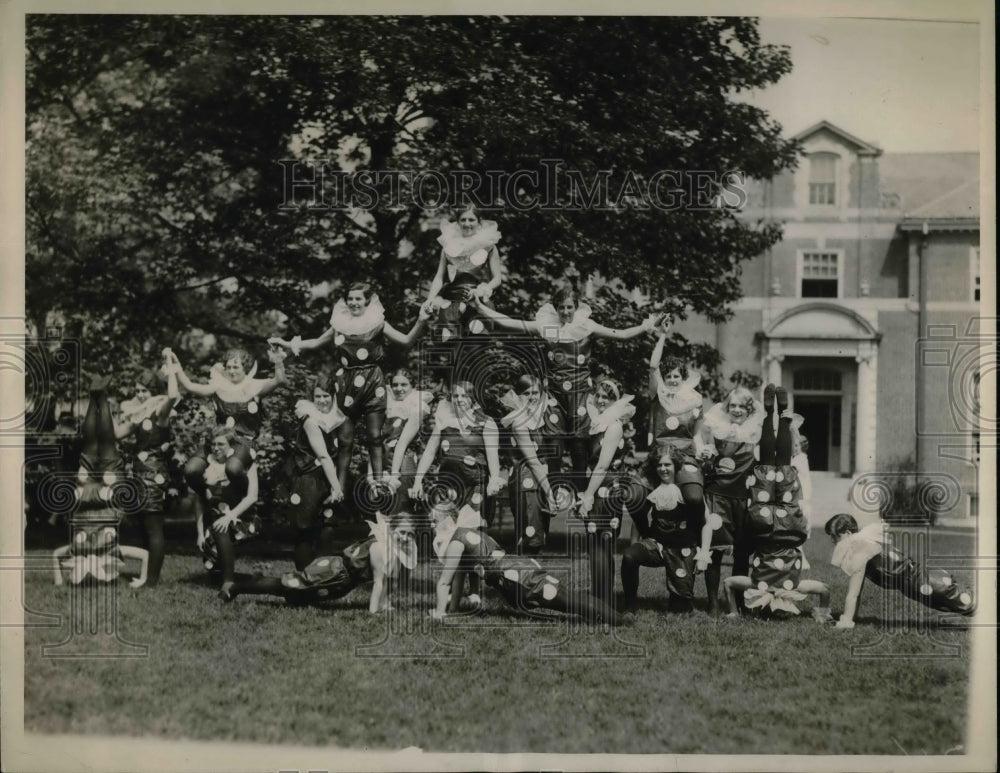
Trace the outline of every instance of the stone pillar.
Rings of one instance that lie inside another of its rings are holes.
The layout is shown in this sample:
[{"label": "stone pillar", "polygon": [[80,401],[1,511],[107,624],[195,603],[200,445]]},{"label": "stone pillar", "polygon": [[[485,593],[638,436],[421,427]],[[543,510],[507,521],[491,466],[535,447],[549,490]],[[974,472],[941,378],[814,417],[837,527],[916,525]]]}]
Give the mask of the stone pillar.
[{"label": "stone pillar", "polygon": [[858,365],[857,392],[857,449],[856,458],[857,468],[854,472],[873,472],[876,468],[877,390],[877,350],[874,342],[861,342],[859,346],[859,352],[855,359]]}]

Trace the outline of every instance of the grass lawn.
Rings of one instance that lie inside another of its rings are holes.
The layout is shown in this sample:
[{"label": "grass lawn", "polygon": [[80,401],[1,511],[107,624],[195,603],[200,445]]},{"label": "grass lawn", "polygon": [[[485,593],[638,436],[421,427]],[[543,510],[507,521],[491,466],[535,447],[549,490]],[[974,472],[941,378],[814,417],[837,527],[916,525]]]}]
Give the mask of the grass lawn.
[{"label": "grass lawn", "polygon": [[[55,654],[119,653],[127,647],[112,636],[69,635],[70,590],[54,587],[47,572],[26,572],[25,603],[34,612],[64,614],[63,626],[26,629],[24,712],[26,731],[314,744],[376,750],[417,746],[427,751],[808,754],[944,754],[964,745],[969,677],[968,632],[927,627],[923,607],[895,598],[887,608],[882,590],[866,585],[856,629],[845,632],[816,624],[809,616],[781,621],[713,619],[702,611],[675,617],[661,611],[665,594],[663,569],[642,569],[640,595],[643,606],[632,623],[615,631],[575,628],[557,615],[527,616],[510,611],[493,591],[487,590],[487,612],[429,625],[433,568],[422,565],[414,577],[417,591],[390,616],[367,613],[368,588],[360,588],[326,608],[290,607],[276,597],[242,597],[227,605],[218,600],[195,555],[168,555],[160,587],[134,590],[119,584],[117,633],[122,640],[149,646],[145,658],[43,657],[42,647],[69,640]],[[848,578],[827,563],[832,546],[820,532],[806,546],[812,577],[829,582],[838,614]],[[930,543],[934,555],[969,555],[971,536],[934,533]],[[288,560],[240,557],[238,570],[277,573],[292,568]],[[566,576],[566,560],[544,558]],[[704,608],[704,584],[698,579],[699,608]],[[954,571],[959,582],[970,582],[970,572]]]}]

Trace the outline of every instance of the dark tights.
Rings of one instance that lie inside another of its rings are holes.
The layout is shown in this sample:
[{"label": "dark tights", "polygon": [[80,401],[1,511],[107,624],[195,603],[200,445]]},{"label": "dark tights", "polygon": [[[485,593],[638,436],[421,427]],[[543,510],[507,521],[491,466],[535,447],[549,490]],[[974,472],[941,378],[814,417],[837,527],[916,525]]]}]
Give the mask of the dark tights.
[{"label": "dark tights", "polygon": [[148,551],[147,585],[153,586],[158,583],[164,559],[165,550],[164,529],[164,514],[160,512],[146,512],[142,516]]},{"label": "dark tights", "polygon": [[100,388],[92,390],[87,410],[82,427],[83,443],[82,452],[94,461],[101,460],[113,460],[118,457],[113,420],[105,389]]},{"label": "dark tights", "polygon": [[587,439],[580,437],[571,437],[566,442],[571,460],[571,467],[574,475],[585,475],[588,464],[588,456]]},{"label": "dark tights", "polygon": [[791,459],[792,444],[791,427],[791,418],[785,417],[779,417],[777,436],[775,436],[773,424],[773,406],[765,406],[765,415],[759,447],[760,464],[772,466],[789,466]]},{"label": "dark tights", "polygon": [[[380,478],[383,471],[383,456],[382,431],[385,419],[385,411],[368,411],[365,416],[365,422],[369,455],[372,471],[376,479]],[[349,418],[343,422],[338,431],[337,472],[338,478],[346,493],[346,481],[354,443],[355,433],[355,421]]]}]

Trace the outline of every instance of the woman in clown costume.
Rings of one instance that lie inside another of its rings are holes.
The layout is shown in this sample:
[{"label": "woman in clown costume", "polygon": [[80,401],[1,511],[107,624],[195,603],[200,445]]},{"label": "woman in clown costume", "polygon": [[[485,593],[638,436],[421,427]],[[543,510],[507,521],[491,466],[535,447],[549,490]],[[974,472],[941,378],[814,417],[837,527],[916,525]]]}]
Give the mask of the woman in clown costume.
[{"label": "woman in clown costume", "polygon": [[410,525],[401,521],[396,528],[390,528],[388,521],[378,512],[374,522],[369,522],[370,536],[346,547],[340,555],[322,556],[315,559],[306,566],[278,577],[259,576],[240,580],[227,589],[223,597],[226,601],[233,601],[238,595],[271,595],[284,598],[287,603],[296,605],[322,603],[342,598],[355,588],[372,581],[373,586],[369,601],[369,610],[372,614],[389,609],[388,582],[399,576],[402,568],[413,570],[417,561],[417,550]]},{"label": "woman in clown costume", "polygon": [[275,367],[275,375],[267,379],[256,379],[257,364],[247,351],[238,348],[227,350],[222,362],[212,366],[209,383],[203,384],[191,381],[172,352],[167,349],[168,369],[174,371],[179,382],[185,389],[193,394],[211,398],[214,406],[217,426],[231,429],[238,438],[256,454],[255,444],[263,423],[264,416],[261,407],[261,399],[287,380],[284,365],[285,353],[271,347],[267,355]]},{"label": "woman in clown costume", "polygon": [[648,509],[639,509],[631,513],[640,538],[625,549],[622,556],[621,571],[625,611],[634,611],[637,604],[640,566],[664,567],[669,598],[668,609],[673,612],[687,612],[693,609],[696,556],[705,520],[703,503],[688,503],[676,481],[684,460],[668,448],[655,448],[649,453],[645,477],[654,487],[647,496]]},{"label": "woman in clown costume", "polygon": [[83,445],[81,453],[75,509],[70,518],[72,536],[70,543],[55,550],[52,556],[55,585],[62,585],[64,571],[72,585],[115,582],[126,570],[125,559],[132,558],[141,561],[140,574],[130,582],[134,588],[143,585],[147,578],[148,554],[144,549],[118,545],[118,528],[121,518],[121,509],[136,505],[144,495],[145,488],[125,476],[124,461],[117,448],[115,427],[107,397],[108,377],[95,378],[90,387],[90,400],[82,427]]},{"label": "woman in clown costume", "polygon": [[855,616],[865,579],[886,590],[897,590],[909,598],[938,612],[972,616],[975,612],[976,606],[973,593],[957,584],[946,569],[926,569],[894,546],[883,522],[878,521],[861,529],[853,516],[839,512],[826,522],[825,531],[835,543],[831,563],[850,577],[844,603],[844,610],[835,627],[839,629],[849,629],[855,626]]},{"label": "woman in clown costume", "polygon": [[514,519],[519,553],[536,554],[545,546],[552,509],[567,509],[572,503],[572,493],[564,486],[553,486],[551,476],[559,472],[562,454],[562,440],[565,434],[565,422],[559,403],[545,391],[543,383],[536,375],[524,374],[501,400],[511,411],[501,419],[501,424],[510,430],[515,459],[510,478],[510,504]]},{"label": "woman in clown costume", "polygon": [[648,395],[651,402],[649,444],[652,449],[669,451],[681,462],[674,483],[679,486],[686,504],[697,505],[703,504],[704,479],[698,457],[702,445],[701,432],[701,415],[703,399],[696,389],[701,377],[696,371],[689,371],[685,363],[670,359],[660,367],[670,320],[666,320],[658,329],[658,339],[650,358]]},{"label": "woman in clown costume", "polygon": [[322,347],[332,341],[338,406],[346,418],[338,432],[337,472],[343,491],[347,490],[347,475],[353,448],[356,423],[364,417],[369,456],[376,486],[383,482],[383,447],[382,432],[386,414],[386,397],[385,378],[381,366],[387,340],[408,349],[416,339],[430,313],[423,310],[411,330],[405,335],[386,321],[384,308],[368,282],[352,282],[347,288],[345,296],[334,304],[329,327],[319,338],[304,340],[297,336],[289,340],[274,337],[268,340],[270,344],[286,347],[296,356],[300,351]]},{"label": "woman in clown costume", "polygon": [[591,573],[591,592],[609,606],[613,606],[613,592],[615,572],[614,561],[615,542],[620,531],[623,516],[629,514],[642,500],[641,485],[630,481],[622,469],[625,445],[625,426],[635,413],[632,395],[622,395],[620,385],[611,378],[600,378],[587,405],[589,434],[588,449],[588,463],[590,470],[587,487],[580,495],[577,511],[582,520],[585,548],[589,558]]},{"label": "woman in clown costume", "polygon": [[436,605],[430,614],[438,620],[459,611],[461,599],[455,588],[462,588],[464,574],[468,574],[499,590],[506,602],[515,609],[528,612],[533,609],[544,608],[578,616],[593,624],[619,625],[621,620],[612,607],[601,600],[580,591],[571,591],[567,584],[543,569],[535,558],[508,556],[496,541],[485,533],[476,529],[457,525],[449,515],[439,515],[434,546],[443,567],[436,586]]},{"label": "woman in clown costume", "polygon": [[[158,583],[165,555],[164,522],[166,496],[170,475],[169,465],[172,454],[170,431],[170,414],[179,397],[176,375],[168,366],[168,391],[166,395],[152,393],[160,378],[151,370],[143,370],[136,379],[134,397],[120,405],[120,420],[115,427],[116,438],[129,442],[131,474],[142,483],[145,491],[143,510],[140,515],[148,546],[149,558],[147,585],[154,586]],[[165,359],[169,358],[170,350],[164,350]]]},{"label": "woman in clown costume", "polygon": [[760,439],[765,410],[746,387],[737,385],[726,397],[707,412],[703,421],[701,458],[712,465],[705,478],[705,496],[706,520],[697,565],[698,571],[705,571],[710,614],[719,613],[722,553],[733,552],[733,575],[748,575],[750,544],[746,525],[747,511],[746,479],[755,461],[755,450]]},{"label": "woman in clown costume", "polygon": [[303,570],[314,559],[316,544],[327,544],[331,535],[333,510],[325,506],[342,500],[344,496],[332,457],[336,447],[335,433],[346,418],[337,406],[333,380],[325,373],[312,378],[310,393],[311,399],[300,399],[295,406],[295,414],[300,422],[290,446],[291,488],[289,499],[292,521],[296,529],[294,556],[296,570]]},{"label": "woman in clown costume", "polygon": [[442,224],[438,241],[442,248],[437,271],[432,281],[425,306],[429,314],[437,311],[435,340],[440,343],[454,342],[461,338],[484,334],[488,329],[476,312],[475,299],[487,303],[502,281],[501,264],[497,245],[501,236],[495,221],[482,219],[475,206],[469,205],[458,213],[457,222],[448,221]]},{"label": "woman in clown costume", "polygon": [[[799,579],[805,561],[801,548],[808,535],[808,524],[800,506],[802,493],[796,468],[791,464],[793,415],[788,410],[788,396],[783,388],[769,384],[764,391],[764,415],[758,451],[759,460],[745,480],[748,539],[752,547],[749,574],[735,572],[725,583],[731,606],[730,616],[737,616],[737,593],[743,591],[745,608],[800,614],[796,604],[810,594],[818,595],[819,603],[813,610],[813,618],[820,622],[830,622],[829,589],[823,582]],[[777,434],[774,427],[776,401],[780,411]]]},{"label": "woman in clown costume", "polygon": [[400,513],[410,513],[412,509],[408,491],[413,485],[418,459],[412,447],[413,442],[419,434],[425,419],[430,413],[433,396],[430,392],[416,389],[413,375],[408,369],[400,368],[391,373],[387,399],[386,422],[383,434],[384,453],[390,464],[390,473],[387,482],[393,493],[393,500],[385,511],[390,517]]},{"label": "woman in clown costume", "polygon": [[[482,510],[484,498],[500,491],[504,484],[500,474],[497,425],[486,415],[475,401],[471,383],[459,381],[452,385],[450,399],[441,401],[435,411],[433,429],[417,467],[410,493],[410,497],[426,499],[435,509],[454,514],[463,511],[461,525],[477,529],[484,525]],[[439,464],[433,489],[425,490],[424,479],[436,458]]]},{"label": "woman in clown costume", "polygon": [[567,421],[567,442],[573,473],[579,476],[586,472],[588,457],[589,418],[587,404],[593,384],[590,367],[592,338],[607,338],[617,340],[626,340],[655,329],[663,315],[652,315],[641,324],[621,330],[606,327],[593,321],[589,306],[580,303],[576,291],[568,287],[556,292],[551,303],[547,303],[540,307],[533,321],[515,320],[481,304],[480,311],[500,327],[541,337],[547,352],[548,366],[547,379]]}]

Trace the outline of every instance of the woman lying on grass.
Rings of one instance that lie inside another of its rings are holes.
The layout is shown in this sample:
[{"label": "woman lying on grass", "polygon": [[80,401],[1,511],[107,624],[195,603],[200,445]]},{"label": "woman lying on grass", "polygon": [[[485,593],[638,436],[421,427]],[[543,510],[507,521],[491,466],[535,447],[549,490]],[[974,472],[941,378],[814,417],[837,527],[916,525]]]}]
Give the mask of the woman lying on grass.
[{"label": "woman lying on grass", "polygon": [[621,620],[618,614],[598,598],[580,591],[571,590],[557,578],[542,569],[538,561],[529,557],[508,556],[498,543],[482,531],[457,525],[448,515],[438,519],[434,548],[444,565],[436,587],[436,607],[431,612],[431,616],[439,619],[458,611],[460,598],[452,593],[453,581],[460,572],[473,572],[484,580],[486,584],[499,590],[507,603],[516,609],[526,611],[536,608],[544,608],[579,616],[588,622],[619,625]]},{"label": "woman lying on grass", "polygon": [[289,604],[307,604],[333,600],[345,596],[353,589],[368,582],[374,582],[368,610],[373,614],[388,608],[388,581],[400,577],[400,566],[410,571],[416,566],[417,551],[411,528],[405,518],[394,530],[380,513],[376,513],[376,523],[369,523],[372,535],[345,548],[341,555],[325,556],[316,559],[300,571],[287,572],[280,577],[259,576],[248,580],[236,581],[225,592],[223,598],[230,602],[239,595],[271,595],[283,597]]}]

